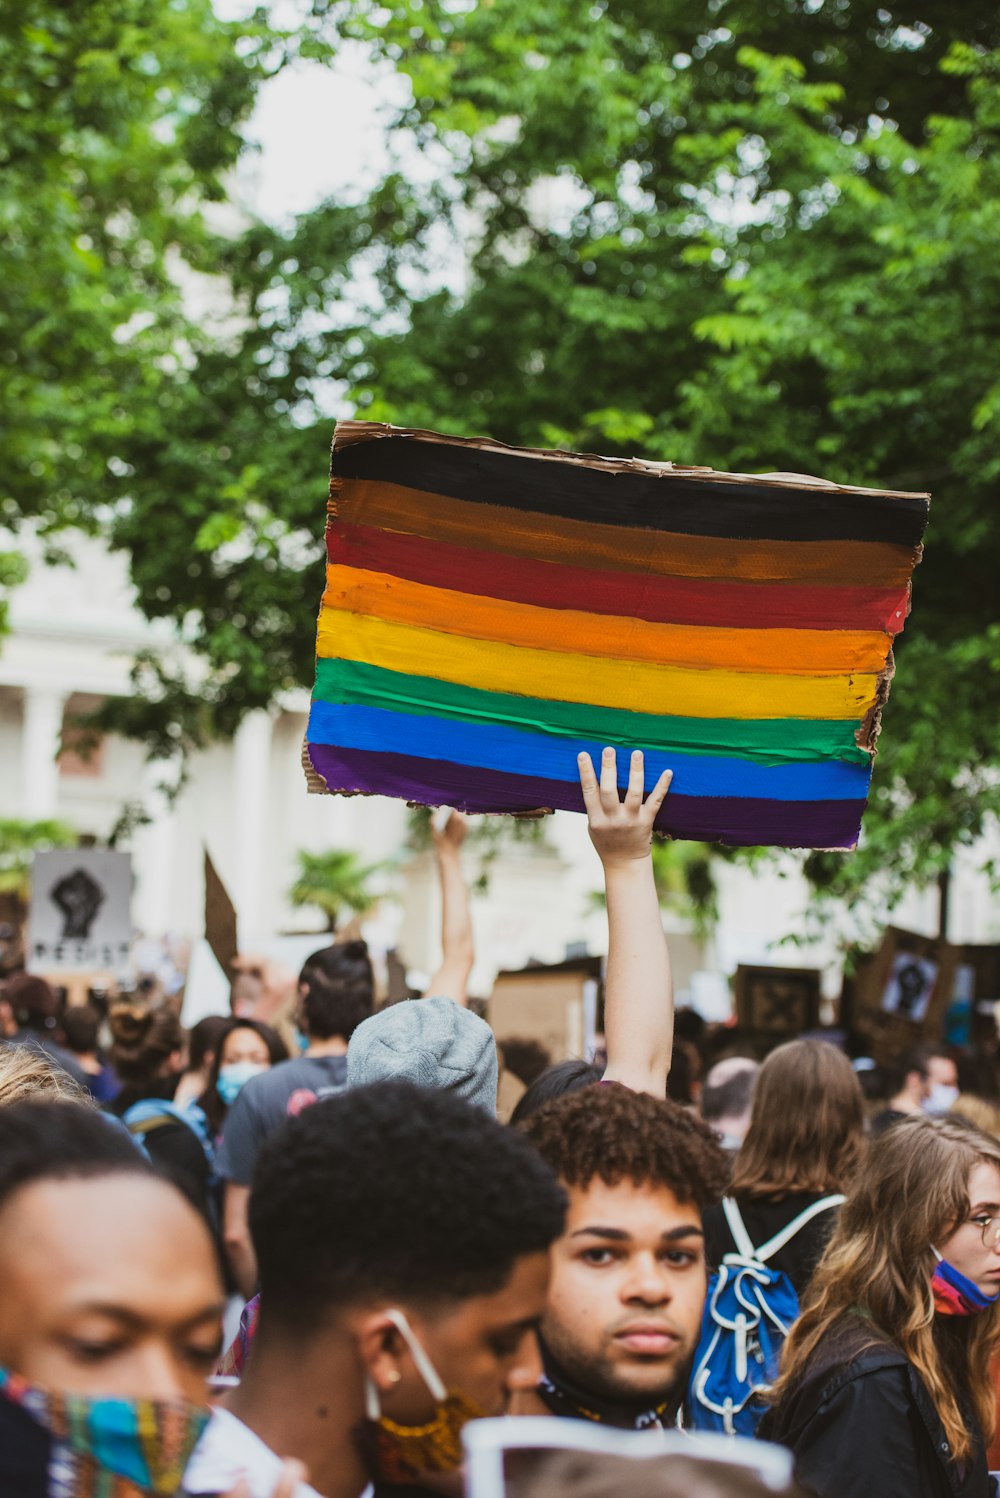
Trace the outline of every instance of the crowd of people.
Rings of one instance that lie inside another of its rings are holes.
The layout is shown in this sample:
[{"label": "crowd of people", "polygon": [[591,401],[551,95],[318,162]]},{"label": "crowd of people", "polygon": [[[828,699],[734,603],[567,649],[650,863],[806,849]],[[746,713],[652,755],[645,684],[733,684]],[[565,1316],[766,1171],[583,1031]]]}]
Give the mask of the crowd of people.
[{"label": "crowd of people", "polygon": [[[675,1006],[650,853],[654,818],[669,790],[669,772],[644,798],[642,755],[633,755],[623,800],[612,749],[579,765],[591,836],[604,872],[609,932],[602,1061],[545,1061],[531,1045],[502,1047],[467,1002],[474,943],[460,859],[466,824],[456,813],[434,832],[443,898],[442,962],[423,997],[376,1010],[371,962],[361,940],[324,947],[302,967],[293,1012],[262,1019],[241,1004],[184,1032],[174,1007],[142,993],[67,1009],[43,979],[17,973],[0,990],[0,1491],[11,1498],[172,1498],[418,1498],[476,1490],[473,1431],[497,1441],[510,1498],[759,1498],[771,1491],[831,1498],[986,1498],[1000,1377],[1000,1145],[984,1060],[928,1045],[874,1080],[831,1036],[797,1037],[761,1057],[735,1027],[709,1028]],[[520,1064],[526,1086],[508,1123],[496,1116],[502,1071]]]}]

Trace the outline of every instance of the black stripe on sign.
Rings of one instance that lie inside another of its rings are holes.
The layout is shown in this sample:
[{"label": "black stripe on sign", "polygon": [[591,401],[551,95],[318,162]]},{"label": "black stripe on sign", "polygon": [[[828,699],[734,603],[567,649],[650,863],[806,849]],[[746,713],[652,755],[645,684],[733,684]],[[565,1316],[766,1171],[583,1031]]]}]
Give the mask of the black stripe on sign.
[{"label": "black stripe on sign", "polygon": [[572,519],[735,540],[810,541],[823,540],[887,542],[914,548],[920,541],[928,519],[929,503],[925,498],[902,499],[878,494],[847,493],[801,486],[699,480],[683,475],[608,472],[557,461],[400,437],[388,437],[351,445],[335,453],[331,470],[335,477],[381,481],[457,499]]}]

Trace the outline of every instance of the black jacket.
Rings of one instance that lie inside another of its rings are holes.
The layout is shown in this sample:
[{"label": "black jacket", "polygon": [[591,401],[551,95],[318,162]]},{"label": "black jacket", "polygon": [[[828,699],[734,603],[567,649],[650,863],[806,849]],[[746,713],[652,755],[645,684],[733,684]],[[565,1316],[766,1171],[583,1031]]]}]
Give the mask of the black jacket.
[{"label": "black jacket", "polygon": [[760,1438],[788,1446],[794,1454],[798,1481],[821,1498],[992,1498],[993,1484],[988,1475],[983,1439],[970,1414],[975,1444],[973,1455],[962,1469],[952,1460],[946,1434],[924,1383],[902,1351],[858,1316],[848,1315],[812,1364],[801,1384],[765,1415],[757,1432]]}]

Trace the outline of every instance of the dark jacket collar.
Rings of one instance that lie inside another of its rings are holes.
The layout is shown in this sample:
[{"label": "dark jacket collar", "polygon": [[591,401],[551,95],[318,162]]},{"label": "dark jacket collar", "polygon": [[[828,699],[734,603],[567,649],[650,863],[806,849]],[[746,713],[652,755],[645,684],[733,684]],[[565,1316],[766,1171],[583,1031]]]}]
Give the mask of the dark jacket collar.
[{"label": "dark jacket collar", "polygon": [[679,1394],[672,1394],[665,1400],[646,1405],[614,1400],[583,1389],[572,1381],[558,1365],[547,1345],[539,1337],[544,1372],[536,1391],[549,1410],[556,1416],[589,1420],[595,1423],[626,1429],[668,1428],[676,1423],[686,1380],[678,1381]]}]

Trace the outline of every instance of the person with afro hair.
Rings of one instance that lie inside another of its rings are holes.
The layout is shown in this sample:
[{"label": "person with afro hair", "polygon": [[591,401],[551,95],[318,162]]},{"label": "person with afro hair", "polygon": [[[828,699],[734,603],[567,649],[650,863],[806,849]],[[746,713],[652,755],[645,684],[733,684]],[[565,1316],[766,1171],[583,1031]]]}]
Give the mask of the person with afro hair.
[{"label": "person with afro hair", "polygon": [[460,1429],[471,1417],[503,1414],[515,1390],[533,1387],[539,1372],[535,1330],[545,1302],[551,1244],[562,1230],[566,1198],[552,1171],[526,1140],[465,1100],[403,1082],[383,1082],[322,1100],[293,1119],[263,1148],[252,1186],[249,1221],[261,1282],[257,1324],[240,1384],[224,1409],[218,1409],[185,1475],[185,1494],[219,1494],[244,1470],[255,1498],[274,1480],[279,1455],[304,1461],[311,1482],[296,1497],[357,1498],[371,1477],[374,1498],[419,1493],[422,1474],[453,1474],[461,1461]]},{"label": "person with afro hair", "polygon": [[707,1285],[702,1212],[722,1195],[729,1174],[725,1156],[707,1125],[676,1103],[611,1083],[582,1088],[542,1107],[523,1126],[524,1133],[557,1176],[570,1198],[565,1230],[552,1249],[552,1278],[539,1333],[544,1371],[536,1389],[517,1397],[516,1413],[548,1413],[638,1429],[668,1426],[680,1420],[690,1364],[699,1336]]}]

